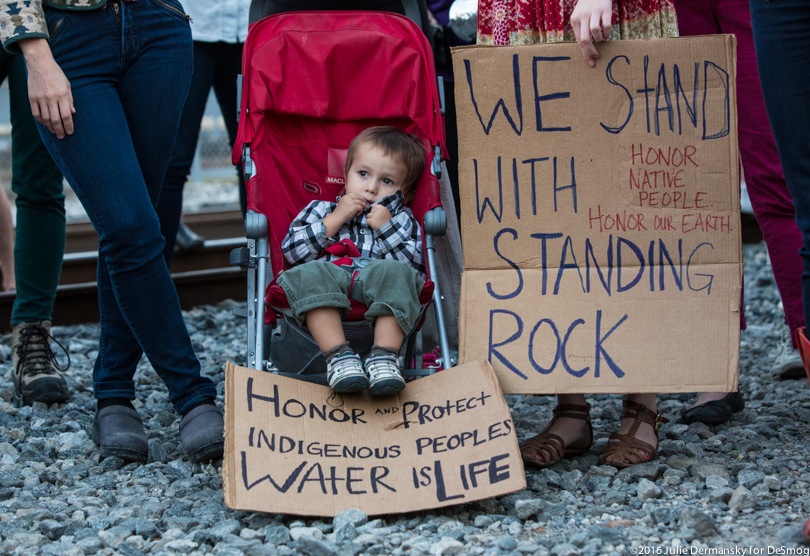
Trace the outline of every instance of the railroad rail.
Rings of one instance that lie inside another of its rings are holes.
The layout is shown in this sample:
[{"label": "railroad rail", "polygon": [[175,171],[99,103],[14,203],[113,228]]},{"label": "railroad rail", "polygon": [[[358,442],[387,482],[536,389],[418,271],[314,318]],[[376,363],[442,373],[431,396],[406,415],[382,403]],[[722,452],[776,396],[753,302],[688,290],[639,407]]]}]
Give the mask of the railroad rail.
[{"label": "railroad rail", "polygon": [[[177,251],[170,269],[183,309],[188,309],[199,305],[215,303],[227,299],[243,300],[246,294],[246,274],[242,269],[228,265],[231,249],[245,245],[244,226],[239,208],[225,207],[220,209],[195,212],[184,216],[185,223],[206,239],[204,247],[198,251]],[[66,248],[53,316],[53,322],[59,325],[67,325],[94,322],[99,320],[96,280],[97,250],[98,237],[88,220],[68,223],[66,233]],[[10,332],[11,311],[15,296],[14,292],[0,292],[0,333]]]},{"label": "railroad rail", "polygon": [[[244,270],[229,265],[229,254],[232,249],[245,245],[242,216],[237,208],[227,207],[221,209],[202,211],[185,215],[184,220],[193,230],[207,239],[201,250],[191,252],[177,251],[170,269],[183,309],[214,303],[227,299],[244,300],[246,293],[246,276]],[[67,224],[66,252],[52,320],[59,325],[68,325],[99,321],[96,283],[97,235],[88,221]],[[15,296],[13,292],[0,292],[0,333],[9,333],[12,306]],[[752,214],[742,213],[742,238],[744,243],[756,243],[762,240],[761,232]]]}]

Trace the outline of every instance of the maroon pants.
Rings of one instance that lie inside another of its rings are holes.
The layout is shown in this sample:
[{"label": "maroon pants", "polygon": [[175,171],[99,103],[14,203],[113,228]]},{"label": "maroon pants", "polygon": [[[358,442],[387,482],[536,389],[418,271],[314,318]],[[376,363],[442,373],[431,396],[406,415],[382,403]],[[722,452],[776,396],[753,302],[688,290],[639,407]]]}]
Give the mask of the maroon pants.
[{"label": "maroon pants", "polygon": [[803,239],[795,220],[795,210],[785,181],[763,98],[756,62],[749,11],[748,0],[674,0],[681,35],[698,35],[723,33],[737,35],[737,91],[739,146],[746,185],[756,218],[765,240],[777,286],[779,290],[788,326],[795,343],[795,330],[804,325],[802,301],[802,262],[799,252]]}]

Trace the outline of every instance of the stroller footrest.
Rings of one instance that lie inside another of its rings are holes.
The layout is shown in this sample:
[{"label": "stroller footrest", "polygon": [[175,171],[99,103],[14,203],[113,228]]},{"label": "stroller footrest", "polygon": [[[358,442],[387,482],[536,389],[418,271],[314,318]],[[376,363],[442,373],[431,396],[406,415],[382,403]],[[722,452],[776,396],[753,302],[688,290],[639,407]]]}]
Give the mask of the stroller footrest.
[{"label": "stroller footrest", "polygon": [[229,264],[232,266],[238,266],[244,269],[250,268],[251,266],[250,253],[248,247],[240,247],[234,249],[230,252],[229,259]]}]

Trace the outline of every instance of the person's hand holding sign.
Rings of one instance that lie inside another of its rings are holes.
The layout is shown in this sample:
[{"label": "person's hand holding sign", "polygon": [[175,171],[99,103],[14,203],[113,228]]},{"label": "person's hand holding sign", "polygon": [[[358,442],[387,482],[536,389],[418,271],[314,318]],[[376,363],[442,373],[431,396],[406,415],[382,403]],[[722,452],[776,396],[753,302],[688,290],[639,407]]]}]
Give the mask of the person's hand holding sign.
[{"label": "person's hand holding sign", "polygon": [[595,67],[595,61],[600,57],[594,43],[609,39],[612,27],[612,0],[579,0],[576,5],[571,15],[570,21],[581,53],[587,65],[591,67]]}]

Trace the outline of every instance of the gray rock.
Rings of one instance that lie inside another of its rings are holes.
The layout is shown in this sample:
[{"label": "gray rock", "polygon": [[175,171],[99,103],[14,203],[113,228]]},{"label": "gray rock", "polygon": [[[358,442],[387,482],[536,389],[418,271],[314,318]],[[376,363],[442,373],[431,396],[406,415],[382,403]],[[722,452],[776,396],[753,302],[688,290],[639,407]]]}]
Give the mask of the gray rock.
[{"label": "gray rock", "polygon": [[239,521],[235,519],[231,519],[217,523],[210,528],[211,537],[217,541],[221,540],[228,535],[238,535],[241,528]]},{"label": "gray rock", "polygon": [[576,469],[562,474],[562,478],[561,485],[565,490],[572,492],[576,492],[579,488],[580,481],[582,480],[583,474],[580,470]]},{"label": "gray rock", "polygon": [[296,527],[289,530],[290,535],[293,541],[297,541],[303,537],[310,537],[318,541],[322,540],[324,536],[323,532],[319,529],[314,527]]},{"label": "gray rock", "polygon": [[701,463],[693,466],[691,470],[691,474],[698,479],[705,481],[707,477],[711,476],[724,478],[728,481],[729,476],[725,467],[721,465],[712,463]]},{"label": "gray rock", "polygon": [[334,543],[341,544],[354,540],[358,535],[355,525],[350,522],[343,522],[340,526],[335,528],[333,532],[329,537]]},{"label": "gray rock", "polygon": [[599,540],[601,544],[612,544],[621,543],[624,539],[624,535],[618,527],[601,526],[589,527],[587,531],[590,539],[586,538],[582,544],[579,543],[572,537],[571,541],[580,546],[584,545],[590,540],[595,539]]},{"label": "gray rock", "polygon": [[780,481],[778,477],[774,475],[768,475],[764,477],[763,482],[764,485],[767,486],[770,491],[776,491],[781,490],[782,486]]},{"label": "gray rock", "polygon": [[657,461],[651,461],[632,466],[620,471],[619,475],[629,478],[628,482],[632,482],[634,480],[646,479],[651,481],[655,481],[662,476],[667,467],[663,464]]},{"label": "gray rock", "polygon": [[702,511],[692,507],[687,507],[682,510],[678,523],[683,529],[689,529],[695,532],[700,538],[704,538],[714,534],[716,527],[714,520],[709,515]]},{"label": "gray rock", "polygon": [[736,512],[739,512],[746,509],[751,509],[755,508],[757,503],[756,498],[751,491],[747,489],[743,486],[739,486],[733,493],[728,503],[729,509]]},{"label": "gray rock", "polygon": [[568,539],[569,542],[580,548],[586,545],[591,538],[592,531],[584,531],[573,534]]},{"label": "gray rock", "polygon": [[743,470],[737,476],[737,480],[740,486],[742,486],[750,490],[757,485],[763,483],[766,475],[761,471],[757,470]]},{"label": "gray rock", "polygon": [[546,549],[539,545],[534,542],[528,541],[519,541],[516,549],[518,553],[534,556],[543,556],[548,553]]},{"label": "gray rock", "polygon": [[498,548],[505,551],[512,551],[517,549],[518,543],[516,539],[511,536],[505,535],[498,538],[497,543]]},{"label": "gray rock", "polygon": [[38,527],[40,532],[50,539],[56,541],[64,534],[65,529],[65,525],[53,519],[46,519],[41,521],[40,520]]},{"label": "gray rock", "polygon": [[335,516],[332,521],[332,524],[335,530],[348,523],[356,527],[362,526],[368,522],[368,516],[362,511],[358,509],[347,509]]},{"label": "gray rock", "polygon": [[339,553],[335,547],[328,543],[308,535],[304,535],[296,539],[294,545],[297,550],[302,554],[309,556],[337,556]]},{"label": "gray rock", "polygon": [[566,505],[557,503],[547,503],[545,507],[544,515],[550,517],[559,517],[565,515],[571,506]]},{"label": "gray rock", "polygon": [[[196,548],[196,544],[185,541],[173,541],[172,543],[168,543],[163,547],[168,550],[178,552],[189,552]],[[116,551],[123,556],[144,556],[143,552],[130,544],[126,543],[121,543],[116,547]]]},{"label": "gray rock", "polygon": [[474,520],[474,527],[481,529],[486,528],[494,522],[494,520],[491,516],[487,515],[477,515]]},{"label": "gray rock", "polygon": [[639,480],[637,487],[637,496],[642,500],[655,499],[660,498],[663,494],[662,490],[658,485],[647,479],[643,478]]},{"label": "gray rock", "polygon": [[439,556],[463,554],[465,547],[463,543],[457,540],[446,537],[442,537],[438,541],[434,542],[430,549],[430,555]]},{"label": "gray rock", "polygon": [[625,504],[627,499],[628,495],[626,491],[621,489],[611,489],[605,493],[603,497],[605,504],[610,505],[616,504],[617,505],[621,505]]},{"label": "gray rock", "polygon": [[507,495],[501,498],[500,497],[500,502],[505,508],[510,509],[514,509],[517,501],[522,500],[530,500],[535,499],[535,495],[529,490],[524,490],[519,492]]},{"label": "gray rock", "polygon": [[518,518],[525,520],[544,512],[548,504],[544,500],[534,498],[528,499],[517,500],[515,503],[515,512]]},{"label": "gray rock", "polygon": [[778,532],[778,538],[782,546],[799,545],[803,543],[802,524],[797,525],[792,525],[781,528]]},{"label": "gray rock", "polygon": [[728,486],[729,480],[725,477],[717,475],[708,475],[705,479],[705,484],[707,489],[716,489]]},{"label": "gray rock", "polygon": [[602,475],[592,475],[586,477],[583,482],[582,489],[583,491],[595,494],[603,492],[609,488],[611,481],[611,477]]},{"label": "gray rock", "polygon": [[727,505],[733,495],[733,491],[729,488],[722,488],[716,488],[710,491],[709,495],[709,499],[714,502],[719,502]]},{"label": "gray rock", "polygon": [[579,554],[578,549],[573,545],[569,543],[561,543],[556,545],[551,548],[551,554],[555,556],[578,556]]},{"label": "gray rock", "polygon": [[264,526],[263,530],[265,542],[272,545],[284,545],[292,540],[289,529],[283,525]]}]

